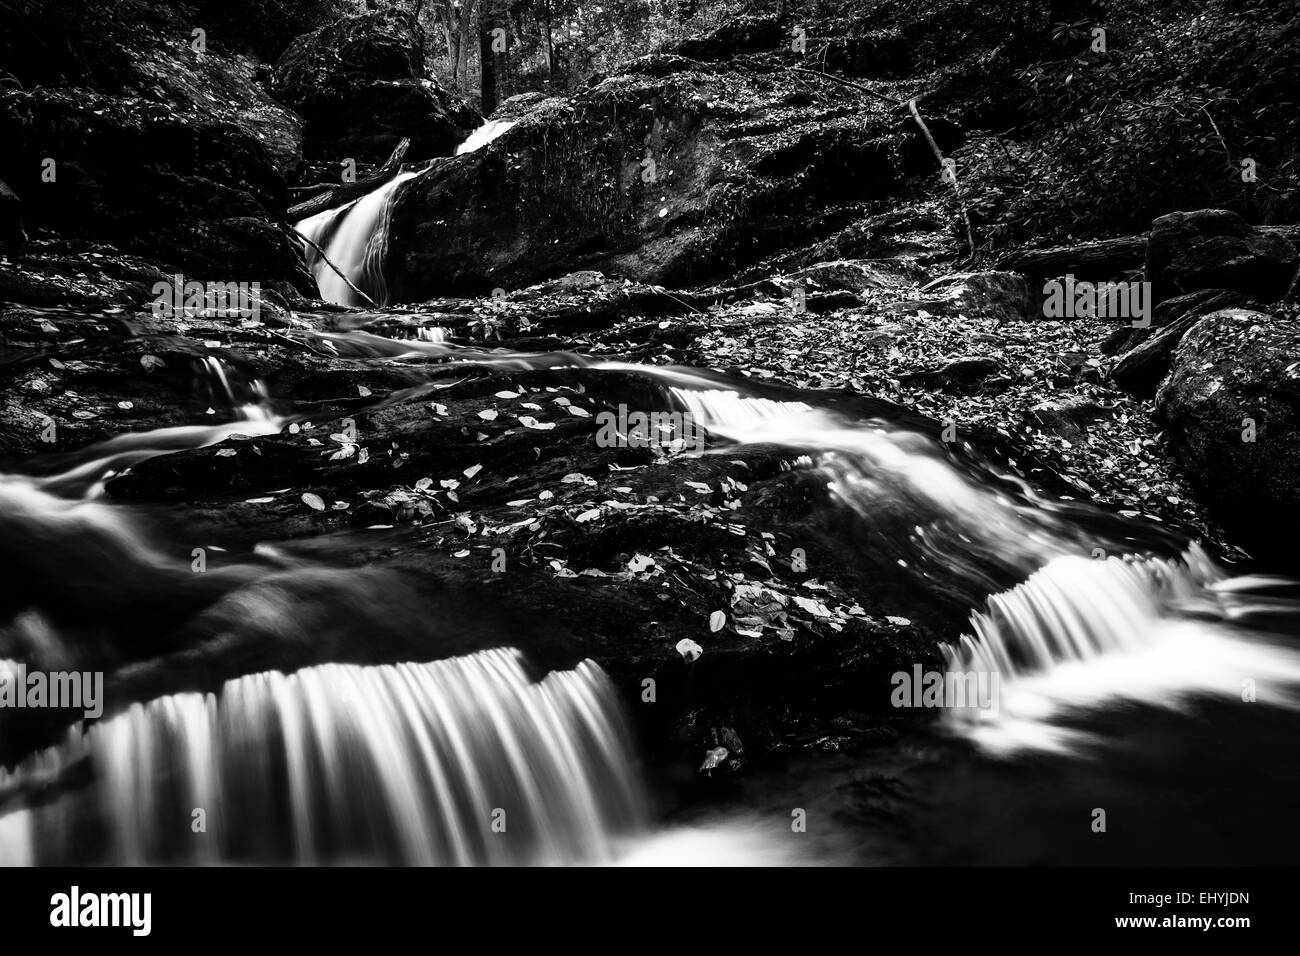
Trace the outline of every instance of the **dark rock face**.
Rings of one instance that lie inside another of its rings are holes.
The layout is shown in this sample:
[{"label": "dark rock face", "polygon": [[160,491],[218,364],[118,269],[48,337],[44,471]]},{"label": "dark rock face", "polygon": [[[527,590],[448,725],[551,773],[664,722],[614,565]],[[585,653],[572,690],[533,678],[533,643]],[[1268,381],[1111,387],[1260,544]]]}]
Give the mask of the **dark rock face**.
[{"label": "dark rock face", "polygon": [[28,240],[22,225],[21,214],[21,202],[17,196],[4,182],[0,180],[0,252],[6,252],[11,255],[19,253]]},{"label": "dark rock face", "polygon": [[12,93],[0,99],[0,134],[10,146],[0,165],[23,199],[31,225],[53,229],[66,236],[106,242],[183,271],[216,274],[238,281],[298,281],[301,270],[296,251],[273,224],[287,204],[286,183],[263,142],[250,130],[228,123],[180,115],[167,108],[126,110],[120,100],[79,92]]},{"label": "dark rock face", "polygon": [[51,231],[110,256],[115,252],[148,257],[169,271],[218,275],[225,280],[296,284],[303,292],[312,288],[294,247],[275,225],[287,205],[286,177],[299,165],[302,121],[260,90],[253,60],[191,46],[190,26],[149,3],[95,7],[73,0],[68,7],[44,16],[32,5],[17,4],[0,12],[0,29],[11,43],[21,37],[30,54],[13,58],[17,84],[0,88],[0,176],[22,202],[24,224],[34,238]]},{"label": "dark rock face", "polygon": [[1292,568],[1298,565],[1294,544],[1300,531],[1300,322],[1244,309],[1225,309],[1204,317],[1188,332],[1175,353],[1172,372],[1158,393],[1156,415],[1166,428],[1172,450],[1224,526],[1256,557]]},{"label": "dark rock face", "polygon": [[1249,297],[1241,293],[1218,289],[1204,290],[1167,300],[1155,308],[1150,329],[1132,329],[1130,342],[1135,341],[1122,356],[1112,371],[1112,378],[1124,390],[1143,397],[1151,397],[1168,372],[1175,351],[1185,335],[1202,316],[1224,309],[1247,306]]},{"label": "dark rock face", "polygon": [[1276,301],[1284,295],[1296,273],[1298,260],[1296,248],[1282,236],[1253,228],[1235,213],[1226,210],[1206,209],[1193,212],[1175,212],[1160,217],[1153,222],[1147,249],[1146,272],[1156,301],[1207,288],[1227,289],[1245,293],[1262,302]]},{"label": "dark rock face", "polygon": [[809,235],[818,203],[847,201],[882,194],[898,181],[885,137],[890,124],[883,115],[838,103],[817,105],[789,74],[753,76],[729,69],[705,68],[680,58],[650,57],[637,61],[629,73],[609,78],[568,100],[552,99],[536,104],[505,134],[481,150],[437,165],[403,192],[393,212],[389,259],[396,301],[412,301],[438,294],[521,287],[554,275],[587,268],[662,284],[679,284],[747,264]]},{"label": "dark rock face", "polygon": [[412,140],[406,159],[413,160],[449,155],[482,120],[468,103],[437,85],[425,67],[422,30],[412,18],[401,11],[386,10],[344,18],[298,38],[279,60],[272,74],[272,92],[280,100],[304,117],[307,158],[355,159],[359,162],[382,162],[404,136]]}]

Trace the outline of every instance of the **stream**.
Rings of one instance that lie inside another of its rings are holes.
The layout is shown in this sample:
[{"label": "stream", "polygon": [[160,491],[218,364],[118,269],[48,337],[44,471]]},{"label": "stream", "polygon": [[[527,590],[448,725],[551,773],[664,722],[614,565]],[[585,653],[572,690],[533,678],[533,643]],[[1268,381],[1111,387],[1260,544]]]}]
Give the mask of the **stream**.
[{"label": "stream", "polygon": [[[351,573],[283,547],[260,549],[199,577],[175,557],[189,549],[159,531],[149,510],[113,502],[104,482],[152,458],[241,436],[274,436],[312,416],[215,355],[200,361],[198,375],[220,406],[215,422],[124,434],[59,458],[58,466],[0,476],[1,526],[27,564],[3,607],[10,619],[0,634],[0,672],[16,679],[25,669],[104,670],[126,703],[58,730],[59,738],[0,769],[0,864],[196,863],[615,864],[987,864],[1291,862],[1298,847],[1290,827],[1279,832],[1299,780],[1291,721],[1300,701],[1300,585],[1266,575],[1233,575],[1190,542],[1173,554],[1135,523],[1099,548],[1088,506],[1051,500],[990,466],[957,467],[940,442],[894,421],[856,418],[812,391],[779,397],[705,370],[466,345],[441,335],[401,340],[359,329],[292,333],[305,347],[361,365],[399,366],[431,387],[449,365],[556,376],[568,370],[642,378],[666,408],[688,413],[709,435],[704,455],[726,455],[741,447],[776,446],[824,482],[842,519],[866,529],[872,560],[893,562],[919,589],[971,596],[969,625],[941,648],[947,674],[971,674],[980,699],[925,701],[902,674],[901,706],[939,706],[936,719],[866,752],[792,754],[722,784],[707,801],[673,801],[656,761],[643,759],[628,719],[630,704],[595,662],[539,675],[508,633],[489,649],[437,659],[417,656],[429,612],[382,573]],[[387,215],[398,189],[421,172],[410,168],[372,194],[299,225],[358,286],[382,304]],[[245,672],[211,690],[151,693],[179,674],[201,672],[215,654],[237,662],[251,643],[307,644],[337,631],[363,643],[376,635],[411,654],[386,663],[342,660]],[[324,299],[353,306],[356,294],[319,260],[313,265]],[[496,128],[475,134],[467,148],[486,148]],[[126,634],[106,621],[138,622]],[[181,629],[203,642],[175,642]]]}]

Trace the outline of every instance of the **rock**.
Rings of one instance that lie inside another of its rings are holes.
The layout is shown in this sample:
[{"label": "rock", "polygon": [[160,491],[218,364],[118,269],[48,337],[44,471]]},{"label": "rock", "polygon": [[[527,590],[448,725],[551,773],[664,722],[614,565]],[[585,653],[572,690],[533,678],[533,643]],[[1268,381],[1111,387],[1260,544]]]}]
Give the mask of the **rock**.
[{"label": "rock", "polygon": [[941,369],[940,374],[946,380],[962,384],[971,384],[980,380],[1001,370],[1003,364],[995,358],[984,356],[961,357],[948,363]]},{"label": "rock", "polygon": [[1100,344],[1100,351],[1106,355],[1120,355],[1132,349],[1161,330],[1173,324],[1176,320],[1194,310],[1199,316],[1224,308],[1244,305],[1246,296],[1219,289],[1206,289],[1164,300],[1153,308],[1150,327],[1136,328],[1129,324],[1119,327]]},{"label": "rock", "polygon": [[[275,226],[287,205],[286,178],[300,161],[301,120],[260,90],[253,61],[211,49],[198,57],[189,45],[189,25],[181,30],[152,4],[116,8],[108,23],[87,8],[84,22],[66,11],[23,24],[30,45],[67,51],[68,62],[45,63],[41,58],[20,60],[26,89],[0,89],[0,175],[23,200],[23,219],[28,230],[47,230],[88,246],[111,245],[117,253],[150,258],[166,271],[209,272],[204,278],[269,283],[289,282],[306,292],[314,289],[296,248]],[[42,285],[38,295],[58,294],[57,283]],[[102,49],[105,29],[113,33],[111,48]],[[0,29],[9,11],[0,11]]]},{"label": "rock", "polygon": [[799,270],[788,277],[792,280],[826,290],[840,290],[860,292],[872,289],[897,288],[909,285],[923,278],[925,273],[913,262],[906,260],[840,260],[818,263]]},{"label": "rock", "polygon": [[20,198],[0,179],[0,251],[12,255],[20,254],[27,241],[27,236],[22,224]]},{"label": "rock", "polygon": [[496,120],[517,120],[552,97],[545,93],[533,91],[514,95],[502,101],[492,113],[490,118]]},{"label": "rock", "polygon": [[1022,321],[1030,316],[1030,294],[1028,285],[1022,275],[1006,272],[988,271],[984,272],[951,274],[940,278],[922,287],[921,292],[931,297],[895,303],[890,308],[899,311],[911,311],[922,309],[933,313],[950,314],[965,312],[977,312],[992,316],[1001,321]]},{"label": "rock", "polygon": [[1088,426],[1108,414],[1108,410],[1094,402],[1081,399],[1046,400],[1031,408],[1025,417],[1030,425],[1055,435],[1073,443],[1084,437]]},{"label": "rock", "polygon": [[1284,295],[1296,274],[1298,260],[1295,246],[1279,234],[1254,228],[1233,212],[1217,209],[1205,209],[1192,212],[1175,212],[1157,218],[1153,223],[1147,246],[1146,273],[1155,302],[1201,289],[1218,288],[1242,292],[1261,302],[1273,302]]},{"label": "rock", "polygon": [[940,367],[928,370],[904,373],[899,376],[900,381],[908,385],[932,388],[948,391],[966,392],[978,389],[1004,368],[1002,362],[995,358],[987,356],[964,356],[952,360]]},{"label": "rock", "polygon": [[[402,192],[393,210],[389,249],[393,301],[416,301],[433,296],[522,287],[555,275],[589,268],[657,284],[682,284],[725,274],[795,242],[814,240],[820,219],[807,214],[818,202],[859,200],[881,195],[899,180],[887,144],[891,119],[873,107],[846,116],[834,103],[810,103],[791,111],[789,104],[806,93],[793,74],[765,73],[759,86],[740,64],[706,68],[681,58],[664,77],[629,70],[583,89],[569,99],[552,98],[535,104],[510,130],[483,149],[436,165]],[[752,87],[742,111],[732,105],[742,83]]]},{"label": "rock", "polygon": [[1300,534],[1300,321],[1245,309],[1225,309],[1201,318],[1185,336],[1175,352],[1172,370],[1156,397],[1156,418],[1165,427],[1171,452],[1185,468],[1217,520],[1255,557],[1294,569],[1299,565],[1294,542]]},{"label": "rock", "polygon": [[[295,248],[274,225],[287,205],[286,183],[258,135],[213,115],[178,114],[171,109],[145,110],[119,99],[84,92],[44,91],[0,96],[0,135],[7,143],[0,170],[23,191],[27,224],[49,228],[71,238],[110,243],[127,253],[150,256],[170,270],[200,272],[234,281],[290,281],[307,291],[312,288]],[[41,181],[46,168],[55,177],[51,183]]]},{"label": "rock", "polygon": [[383,162],[404,136],[412,140],[406,158],[410,161],[449,155],[483,120],[467,102],[439,86],[427,69],[424,57],[424,32],[411,15],[393,8],[345,17],[296,39],[282,56],[272,72],[271,89],[276,98],[299,113],[305,121],[305,153],[310,160],[350,158],[365,163]]},{"label": "rock", "polygon": [[1173,355],[1186,332],[1204,315],[1227,308],[1244,307],[1249,297],[1241,293],[1217,289],[1204,290],[1167,300],[1155,308],[1150,329],[1129,329],[1138,342],[1122,355],[1112,370],[1112,378],[1124,391],[1144,397],[1152,396],[1168,372]]}]

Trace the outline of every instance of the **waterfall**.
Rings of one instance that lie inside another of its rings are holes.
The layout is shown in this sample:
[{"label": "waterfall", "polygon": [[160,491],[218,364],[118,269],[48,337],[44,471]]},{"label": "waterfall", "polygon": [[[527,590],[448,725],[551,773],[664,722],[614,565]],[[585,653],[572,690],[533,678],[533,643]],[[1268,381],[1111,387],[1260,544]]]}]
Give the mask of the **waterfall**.
[{"label": "waterfall", "polygon": [[[423,173],[440,159],[405,170],[369,193],[339,208],[327,210],[296,223],[296,229],[326,252],[325,257],[356,286],[380,306],[389,304],[389,292],[385,268],[391,215],[402,185]],[[347,306],[361,306],[367,304],[310,245],[304,244],[308,264],[324,301]],[[489,119],[456,148],[455,156],[459,156],[481,148],[509,130],[515,122]]]},{"label": "waterfall", "polygon": [[458,146],[455,152],[457,156],[477,150],[502,135],[515,125],[515,121],[489,119],[479,127],[462,143]]},{"label": "waterfall", "polygon": [[276,434],[288,420],[273,411],[266,385],[259,380],[246,381],[235,369],[216,356],[205,356],[198,366],[200,380],[207,386],[214,405],[221,404],[231,419],[216,424],[171,426],[115,436],[72,454],[66,467],[55,474],[34,480],[38,486],[53,492],[77,494],[93,498],[102,494],[104,480],[132,465],[162,454],[216,444],[236,435],[252,437]]},{"label": "waterfall", "polygon": [[[298,231],[324,249],[329,260],[377,304],[384,305],[388,303],[388,288],[383,266],[386,258],[389,220],[400,185],[424,172],[423,167],[402,172],[375,190],[341,208],[328,210],[303,220],[296,225]],[[340,305],[359,306],[366,304],[339,275],[309,245],[306,251],[308,262],[323,299]]]},{"label": "waterfall", "polygon": [[1280,602],[1259,591],[1256,578],[1228,578],[1194,545],[1179,559],[1064,556],[1052,561],[1014,588],[989,598],[984,609],[971,614],[972,633],[942,648],[949,673],[998,674],[1000,693],[993,709],[964,708],[950,712],[948,726],[994,752],[1028,749],[1070,752],[1087,743],[1089,735],[1065,725],[1072,715],[1120,700],[1176,709],[1193,695],[1248,705],[1256,700],[1286,708],[1300,707],[1300,647],[1236,623],[1274,612],[1298,619],[1296,602]]},{"label": "waterfall", "polygon": [[11,774],[0,773],[0,795],[22,780],[86,760],[93,780],[57,801],[0,816],[0,864],[77,862],[86,845],[97,847],[102,863],[267,862],[325,863],[388,862],[423,865],[536,864],[606,861],[613,857],[621,839],[643,827],[646,812],[627,730],[610,680],[590,661],[532,683],[518,651],[499,649],[433,663],[368,666],[328,664],[288,673],[259,673],[229,681],[215,694],[183,693],[156,699],[71,735],[68,743],[30,758]]}]

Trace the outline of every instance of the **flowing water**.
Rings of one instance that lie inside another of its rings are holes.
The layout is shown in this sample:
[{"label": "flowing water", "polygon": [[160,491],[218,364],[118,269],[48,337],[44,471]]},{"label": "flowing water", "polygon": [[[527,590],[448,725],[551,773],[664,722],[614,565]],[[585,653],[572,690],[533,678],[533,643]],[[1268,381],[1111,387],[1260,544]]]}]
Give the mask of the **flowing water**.
[{"label": "flowing water", "polygon": [[[297,332],[293,338],[320,353],[357,362],[410,362],[414,376],[434,365],[641,375],[709,431],[712,454],[743,444],[782,445],[796,465],[823,480],[834,508],[866,535],[863,563],[887,561],[919,586],[961,600],[972,610],[967,631],[942,648],[947,674],[991,679],[990,694],[945,707],[930,727],[863,755],[796,758],[742,781],[722,804],[657,820],[614,687],[591,661],[535,680],[520,653],[500,648],[461,657],[316,664],[284,672],[245,667],[215,688],[137,697],[0,773],[0,863],[171,862],[625,863],[960,863],[1249,861],[1293,854],[1294,840],[1267,842],[1298,783],[1291,721],[1300,701],[1300,587],[1279,578],[1231,576],[1194,545],[1142,547],[1145,530],[1124,525],[1099,535],[1091,508],[1041,497],[1015,478],[963,459],[935,437],[828,406],[814,393],[774,392],[698,370],[466,347],[437,334],[399,341],[365,331]],[[214,357],[197,369],[225,421],[119,436],[75,454],[51,474],[0,477],[1,526],[35,555],[24,600],[6,601],[0,656],[50,666],[73,659],[86,621],[69,622],[49,582],[81,547],[121,575],[105,599],[124,609],[164,590],[182,599],[195,588],[133,513],[98,500],[106,478],[150,457],[243,435],[271,435],[302,416]],[[309,620],[400,635],[421,626],[382,577],[328,578],[339,603],[319,609],[326,568],[267,560],[239,560],[209,584],[220,598],[203,627],[225,647],[247,648],[265,633],[320,639]],[[421,170],[411,170],[347,207],[299,224],[358,285],[382,302],[385,225],[396,191]],[[134,687],[148,687],[146,650],[104,664]],[[347,304],[352,294],[331,270],[315,265],[324,298]],[[1126,838],[1105,843],[1088,824],[1101,807]],[[481,147],[510,124],[487,124],[460,151]],[[800,811],[810,820],[806,834],[789,826]]]},{"label": "flowing water", "polygon": [[[305,245],[307,260],[324,301],[351,306],[368,304],[351,286],[361,289],[378,306],[389,304],[389,292],[385,271],[388,240],[388,227],[393,207],[404,184],[421,175],[440,159],[405,169],[379,188],[340,208],[328,210],[298,222],[294,228],[325,251],[325,259],[309,245]],[[516,125],[510,121],[489,120],[472,133],[456,150],[456,157],[480,149]],[[351,282],[345,281],[340,272]]]},{"label": "flowing water", "polygon": [[417,865],[595,862],[613,858],[617,840],[645,826],[645,803],[616,696],[600,669],[590,663],[531,682],[516,651],[494,650],[433,663],[372,666],[329,664],[285,674],[259,673],[229,681],[216,694],[180,693],[134,705],[120,715],[72,733],[66,744],[36,755],[10,775],[0,774],[0,794],[12,778],[55,777],[84,761],[96,770],[91,783],[74,797],[8,815],[0,832],[0,859],[29,863],[273,862],[290,859],[304,864],[382,859]]}]

